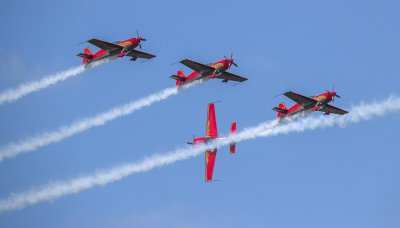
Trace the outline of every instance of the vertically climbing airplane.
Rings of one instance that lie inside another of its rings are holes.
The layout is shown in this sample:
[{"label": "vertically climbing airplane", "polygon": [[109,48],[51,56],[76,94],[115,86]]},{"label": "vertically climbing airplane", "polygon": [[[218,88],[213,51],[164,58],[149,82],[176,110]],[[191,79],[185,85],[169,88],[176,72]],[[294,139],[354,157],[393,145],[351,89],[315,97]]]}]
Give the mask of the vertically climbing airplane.
[{"label": "vertically climbing airplane", "polygon": [[[218,137],[218,132],[215,112],[214,103],[209,103],[208,106],[206,126],[206,134],[204,137],[194,138],[193,136],[193,141],[187,143],[195,145],[198,144],[208,143],[215,140],[222,140],[227,138],[222,138]],[[217,151],[217,147],[212,149],[207,149],[205,153],[205,181],[208,182],[212,181],[214,167]],[[230,147],[230,154],[234,154],[236,150],[236,144],[231,142]],[[236,134],[236,122],[232,122],[231,127],[231,134]]]}]

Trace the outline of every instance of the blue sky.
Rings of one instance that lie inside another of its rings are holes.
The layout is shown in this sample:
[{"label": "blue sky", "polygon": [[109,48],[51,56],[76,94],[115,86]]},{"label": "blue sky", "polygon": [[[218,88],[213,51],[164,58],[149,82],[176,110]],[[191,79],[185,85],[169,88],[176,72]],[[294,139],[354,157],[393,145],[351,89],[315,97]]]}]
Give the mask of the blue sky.
[{"label": "blue sky", "polygon": [[[228,132],[230,121],[237,120],[239,129],[277,117],[271,109],[282,100],[292,104],[288,99],[273,96],[291,90],[307,95],[315,95],[331,88],[333,83],[341,98],[334,105],[345,108],[357,103],[399,94],[400,44],[398,1],[323,1],[238,1],[226,2],[204,1],[121,1],[117,2],[99,1],[2,1],[0,9],[2,34],[0,38],[0,91],[80,64],[82,60],[75,56],[86,46],[76,44],[94,37],[110,41],[134,37],[136,28],[148,41],[143,43],[143,50],[158,55],[155,59],[142,63],[120,59],[9,104],[0,107],[0,145],[49,130],[174,85],[169,76],[181,68],[188,74],[190,69],[170,64],[186,58],[206,63],[218,60],[232,52],[239,67],[229,71],[250,78],[246,82],[236,86],[213,80],[128,116],[47,147],[0,164],[0,198],[52,181],[78,176],[125,162],[138,160],[150,154],[166,152],[184,144],[193,135],[204,135],[207,102],[221,100],[216,106],[219,132]],[[236,156],[229,155],[227,147],[219,150],[214,176],[220,182],[204,183],[204,156],[181,162],[143,174],[135,175],[115,183],[56,200],[0,215],[0,227],[187,227],[400,227],[400,216],[398,130],[400,126],[400,116],[394,114],[343,128],[336,127],[239,143]]]}]

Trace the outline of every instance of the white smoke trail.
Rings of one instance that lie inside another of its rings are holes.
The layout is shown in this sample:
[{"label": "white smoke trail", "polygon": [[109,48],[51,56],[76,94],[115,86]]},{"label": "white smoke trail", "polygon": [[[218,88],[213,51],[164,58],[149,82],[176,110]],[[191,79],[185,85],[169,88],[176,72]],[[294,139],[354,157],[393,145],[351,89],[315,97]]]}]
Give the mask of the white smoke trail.
[{"label": "white smoke trail", "polygon": [[[352,107],[349,114],[344,115],[339,118],[328,118],[325,116],[313,117],[309,117],[302,119],[297,120],[292,122],[288,124],[280,125],[278,127],[270,128],[266,127],[258,133],[252,134],[247,134],[243,136],[238,135],[238,141],[261,137],[268,137],[277,135],[282,134],[286,134],[294,132],[302,132],[308,130],[313,130],[318,128],[322,128],[331,127],[337,125],[341,127],[345,127],[350,124],[357,123],[363,121],[368,120],[375,117],[383,116],[388,113],[396,112],[400,111],[400,97],[392,95],[385,100],[381,101],[375,101],[369,104],[362,103],[359,105]],[[261,125],[260,128],[264,128]]]},{"label": "white smoke trail", "polygon": [[173,95],[175,95],[181,91],[202,82],[201,79],[197,81],[180,87],[174,87],[168,88],[135,101],[113,108],[105,112],[80,120],[76,121],[71,124],[61,127],[55,131],[47,132],[16,142],[10,143],[0,148],[0,162],[8,158],[12,158],[22,153],[26,153],[34,151],[44,146],[55,143],[67,138],[95,127],[103,125],[110,121],[120,117],[128,115],[142,108],[150,105],[156,102],[164,100]]},{"label": "white smoke trail", "polygon": [[105,59],[92,63],[90,68],[87,68],[83,65],[71,68],[65,71],[62,71],[45,77],[39,80],[22,84],[17,87],[6,90],[0,93],[0,105],[13,102],[24,96],[48,87],[57,83],[78,75],[82,73],[88,69],[99,66],[109,61],[108,59]]},{"label": "white smoke trail", "polygon": [[238,142],[259,137],[266,137],[293,132],[298,132],[337,125],[344,127],[349,124],[370,119],[377,116],[382,116],[388,113],[393,112],[400,111],[400,98],[396,96],[392,96],[385,100],[368,104],[363,104],[356,106],[351,109],[350,113],[339,119],[332,119],[325,116],[321,117],[311,117],[297,121],[294,121],[288,124],[280,124],[276,121],[268,121],[257,126],[245,129],[236,135],[230,137],[226,140],[215,141],[210,144],[176,150],[162,155],[153,155],[139,162],[130,163],[124,164],[108,170],[99,171],[89,175],[63,181],[51,183],[45,186],[28,191],[10,195],[9,197],[0,200],[0,213],[23,208],[43,201],[51,201],[64,196],[78,193],[84,190],[92,188],[96,186],[103,186],[134,174],[144,172],[196,156],[204,153],[205,149],[227,145],[232,142]]}]

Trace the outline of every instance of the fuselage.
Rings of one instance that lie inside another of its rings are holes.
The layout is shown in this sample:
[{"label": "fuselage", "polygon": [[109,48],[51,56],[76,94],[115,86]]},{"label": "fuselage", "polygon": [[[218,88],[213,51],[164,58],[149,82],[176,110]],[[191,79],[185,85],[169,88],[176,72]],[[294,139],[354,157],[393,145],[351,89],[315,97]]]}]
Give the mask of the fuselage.
[{"label": "fuselage", "polygon": [[118,45],[123,47],[123,49],[122,50],[118,50],[111,52],[108,51],[104,49],[102,49],[97,52],[93,54],[93,59],[91,62],[106,58],[109,58],[114,59],[120,57],[122,57],[129,53],[129,52],[137,47],[142,39],[143,38],[139,37],[137,38],[130,38],[126,40],[116,43]]},{"label": "fuselage", "polygon": [[213,141],[218,139],[218,137],[200,137],[198,138],[194,138],[192,144],[194,145],[198,144],[202,144],[204,143],[206,144]]},{"label": "fuselage", "polygon": [[207,80],[213,78],[215,78],[220,73],[225,71],[229,69],[233,61],[233,59],[225,59],[208,65],[215,69],[211,71],[201,72],[197,72],[195,71],[188,75],[185,80],[184,83],[188,83],[193,81],[195,80],[202,79]]},{"label": "fuselage", "polygon": [[325,105],[332,101],[333,97],[333,96],[337,93],[333,91],[331,92],[327,91],[327,92],[321,94],[313,97],[311,98],[318,101],[319,102],[315,105],[307,106],[304,107],[298,103],[289,108],[287,113],[286,116],[289,116],[297,114],[304,113],[305,114],[310,112],[317,111]]}]

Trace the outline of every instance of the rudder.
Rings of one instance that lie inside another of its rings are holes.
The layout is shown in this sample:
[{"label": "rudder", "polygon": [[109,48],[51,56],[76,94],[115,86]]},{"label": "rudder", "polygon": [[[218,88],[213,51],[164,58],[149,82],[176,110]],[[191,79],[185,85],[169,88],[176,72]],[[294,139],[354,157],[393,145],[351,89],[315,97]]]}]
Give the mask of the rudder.
[{"label": "rudder", "polygon": [[185,80],[176,80],[176,86],[180,86],[185,81],[186,77],[182,70],[180,70],[177,72],[177,76]]},{"label": "rudder", "polygon": [[178,86],[178,87],[183,84],[184,84],[185,80],[186,82],[186,77],[183,72],[182,70],[179,70],[176,75],[173,75],[169,77],[175,80],[176,80],[176,86]]},{"label": "rudder", "polygon": [[82,63],[85,64],[89,62],[90,62],[91,59],[93,59],[93,54],[89,48],[85,48],[83,54],[84,54],[83,57],[81,56],[83,58]]},{"label": "rudder", "polygon": [[279,113],[277,115],[278,119],[280,119],[286,116],[286,115],[288,111],[287,107],[285,106],[284,102],[282,102],[278,105],[279,106],[272,109],[277,112]]},{"label": "rudder", "polygon": [[278,117],[280,119],[284,117],[285,116],[287,112],[287,107],[286,107],[284,102],[281,102],[278,106],[279,108],[286,111],[286,112],[278,112],[277,118]]}]

